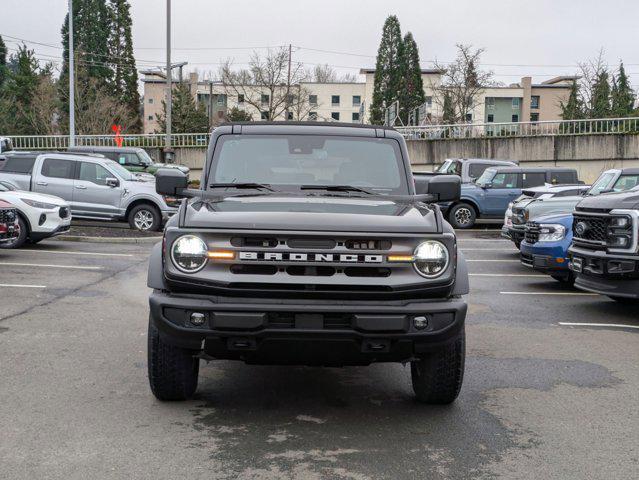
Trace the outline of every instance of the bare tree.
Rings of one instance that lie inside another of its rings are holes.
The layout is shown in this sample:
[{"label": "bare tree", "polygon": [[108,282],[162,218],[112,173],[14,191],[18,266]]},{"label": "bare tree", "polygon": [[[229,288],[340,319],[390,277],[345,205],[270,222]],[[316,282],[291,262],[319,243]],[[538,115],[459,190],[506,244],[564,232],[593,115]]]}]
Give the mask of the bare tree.
[{"label": "bare tree", "polygon": [[76,89],[76,126],[79,134],[100,134],[111,133],[111,126],[114,124],[122,125],[124,133],[133,125],[135,125],[135,118],[131,113],[127,105],[110,96],[104,87],[100,87],[92,80],[83,86],[79,85]]},{"label": "bare tree", "polygon": [[585,114],[590,115],[595,110],[596,96],[596,89],[602,77],[608,73],[608,68],[604,56],[604,51],[602,47],[597,56],[590,60],[578,63],[581,78],[578,84],[578,90],[582,107]]},{"label": "bare tree", "polygon": [[[436,61],[435,66],[443,72],[441,83],[433,87],[437,94],[434,99],[442,111],[448,109],[448,121],[455,123],[465,122],[468,114],[472,114],[475,108],[483,102],[483,90],[488,87],[496,85],[493,79],[494,75],[493,71],[483,71],[478,69],[483,49],[473,49],[471,45],[457,44],[457,58],[452,62],[445,65]],[[445,101],[451,104],[444,105]]]},{"label": "bare tree", "polygon": [[321,83],[355,83],[358,79],[356,75],[350,73],[339,75],[334,68],[327,64],[317,64],[309,76],[314,82]]},{"label": "bare tree", "polygon": [[42,75],[33,93],[33,102],[31,108],[24,113],[35,134],[46,135],[51,135],[58,134],[58,109],[57,88],[51,76],[49,75]]},{"label": "bare tree", "polygon": [[289,51],[285,48],[275,50],[269,50],[265,56],[260,56],[256,51],[252,55],[247,69],[234,70],[231,60],[226,61],[220,69],[219,76],[227,95],[241,96],[245,102],[259,112],[267,120],[295,117],[295,111],[302,112],[308,103],[308,96],[299,84],[307,79],[307,73],[300,62],[291,62],[289,68]]}]

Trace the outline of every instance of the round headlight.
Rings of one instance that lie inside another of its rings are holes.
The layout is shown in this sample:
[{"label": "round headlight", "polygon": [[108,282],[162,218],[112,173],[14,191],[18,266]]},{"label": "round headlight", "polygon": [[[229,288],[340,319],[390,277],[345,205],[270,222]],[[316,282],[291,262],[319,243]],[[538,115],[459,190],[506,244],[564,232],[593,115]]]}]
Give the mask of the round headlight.
[{"label": "round headlight", "polygon": [[185,235],[178,238],[173,244],[171,251],[172,260],[175,266],[180,270],[186,273],[194,273],[202,269],[207,264],[207,252],[208,248],[206,243],[199,237],[192,235]]},{"label": "round headlight", "polygon": [[425,241],[416,247],[414,254],[414,267],[419,274],[427,278],[434,278],[442,274],[447,268],[449,260],[449,256],[447,248],[441,243],[437,241]]}]

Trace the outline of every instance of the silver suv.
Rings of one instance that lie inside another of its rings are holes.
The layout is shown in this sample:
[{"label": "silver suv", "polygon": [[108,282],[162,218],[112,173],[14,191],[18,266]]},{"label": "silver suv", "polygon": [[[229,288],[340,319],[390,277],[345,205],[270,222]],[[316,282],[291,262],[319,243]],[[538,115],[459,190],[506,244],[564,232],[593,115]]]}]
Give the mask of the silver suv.
[{"label": "silver suv", "polygon": [[113,220],[126,220],[132,228],[144,231],[154,231],[160,229],[164,221],[174,214],[179,203],[178,199],[157,194],[155,190],[155,181],[142,180],[114,161],[101,157],[78,154],[50,153],[31,154],[16,152],[0,155],[0,178],[19,189],[54,195],[62,198],[68,202],[74,218],[83,218]]}]

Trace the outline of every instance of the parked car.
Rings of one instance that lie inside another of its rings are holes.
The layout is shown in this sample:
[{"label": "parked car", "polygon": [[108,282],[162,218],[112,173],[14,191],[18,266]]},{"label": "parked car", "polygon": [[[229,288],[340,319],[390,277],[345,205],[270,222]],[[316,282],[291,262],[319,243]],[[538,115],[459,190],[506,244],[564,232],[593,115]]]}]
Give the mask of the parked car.
[{"label": "parked car", "polygon": [[10,138],[4,137],[0,137],[0,153],[1,153],[14,150],[13,149],[13,144]]},{"label": "parked car", "polygon": [[473,183],[482,175],[487,168],[501,166],[517,166],[517,161],[467,158],[468,159],[446,159],[434,172],[413,172],[414,176],[427,177],[437,175],[451,174],[460,176],[462,183]]},{"label": "parked car", "polygon": [[532,203],[543,199],[576,196],[578,197],[583,195],[590,189],[590,185],[575,184],[577,185],[554,185],[546,184],[546,185],[529,189],[523,190],[521,195],[508,205],[505,215],[501,233],[502,237],[512,240],[518,249],[523,239],[526,222],[525,215],[526,207]]},{"label": "parked car", "polygon": [[181,165],[161,163],[156,163],[144,149],[135,147],[99,146],[76,146],[68,148],[68,152],[82,152],[96,154],[100,154],[118,163],[131,172],[154,174],[161,168],[174,168],[178,169],[184,173],[188,174],[190,170],[188,167]]},{"label": "parked car", "polygon": [[532,203],[526,208],[525,216],[527,220],[524,231],[524,237],[520,247],[522,264],[547,274],[559,281],[566,283],[574,283],[574,277],[569,269],[568,249],[572,240],[572,213],[575,207],[583,198],[582,196],[573,196],[571,197],[558,197],[540,200]]},{"label": "parked car", "polygon": [[155,192],[155,182],[141,181],[119,164],[107,158],[63,153],[46,153],[38,155],[34,158],[8,154],[0,156],[0,180],[18,189],[58,196],[68,202],[74,217],[107,220],[126,220],[134,229],[153,231],[160,229],[162,223],[175,213],[180,200],[170,197],[163,197]]},{"label": "parked car", "polygon": [[576,275],[575,286],[580,289],[605,295],[619,302],[636,304],[639,300],[639,186],[624,192],[604,193],[597,196],[588,196],[578,204],[573,215],[573,242],[569,250],[570,268]]},{"label": "parked car", "polygon": [[55,196],[19,190],[8,182],[0,180],[0,199],[10,202],[17,209],[20,234],[12,241],[4,243],[0,248],[18,248],[26,242],[35,243],[47,238],[65,233],[70,230],[71,216],[71,209],[65,200]]},{"label": "parked car", "polygon": [[8,202],[0,200],[0,246],[7,242],[9,242],[19,235],[19,230],[18,215],[16,209]]},{"label": "parked car", "polygon": [[486,169],[479,179],[474,183],[462,185],[461,199],[457,202],[440,204],[441,208],[446,212],[450,223],[456,228],[469,228],[473,226],[477,218],[488,219],[499,219],[503,218],[509,203],[521,195],[523,189],[549,184],[575,184],[579,183],[576,169],[550,167],[546,168],[532,167],[491,167]]}]

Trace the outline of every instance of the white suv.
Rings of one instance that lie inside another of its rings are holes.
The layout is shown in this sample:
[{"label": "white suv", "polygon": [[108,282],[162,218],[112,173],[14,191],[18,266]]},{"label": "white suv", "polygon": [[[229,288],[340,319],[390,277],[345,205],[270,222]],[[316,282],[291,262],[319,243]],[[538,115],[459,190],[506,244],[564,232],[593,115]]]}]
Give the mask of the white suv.
[{"label": "white suv", "polygon": [[62,199],[56,196],[19,190],[7,182],[0,181],[0,199],[11,203],[18,212],[18,220],[20,227],[20,235],[11,241],[0,244],[0,248],[18,248],[28,241],[35,243],[43,239],[64,233],[70,230],[71,213],[68,203]]}]

